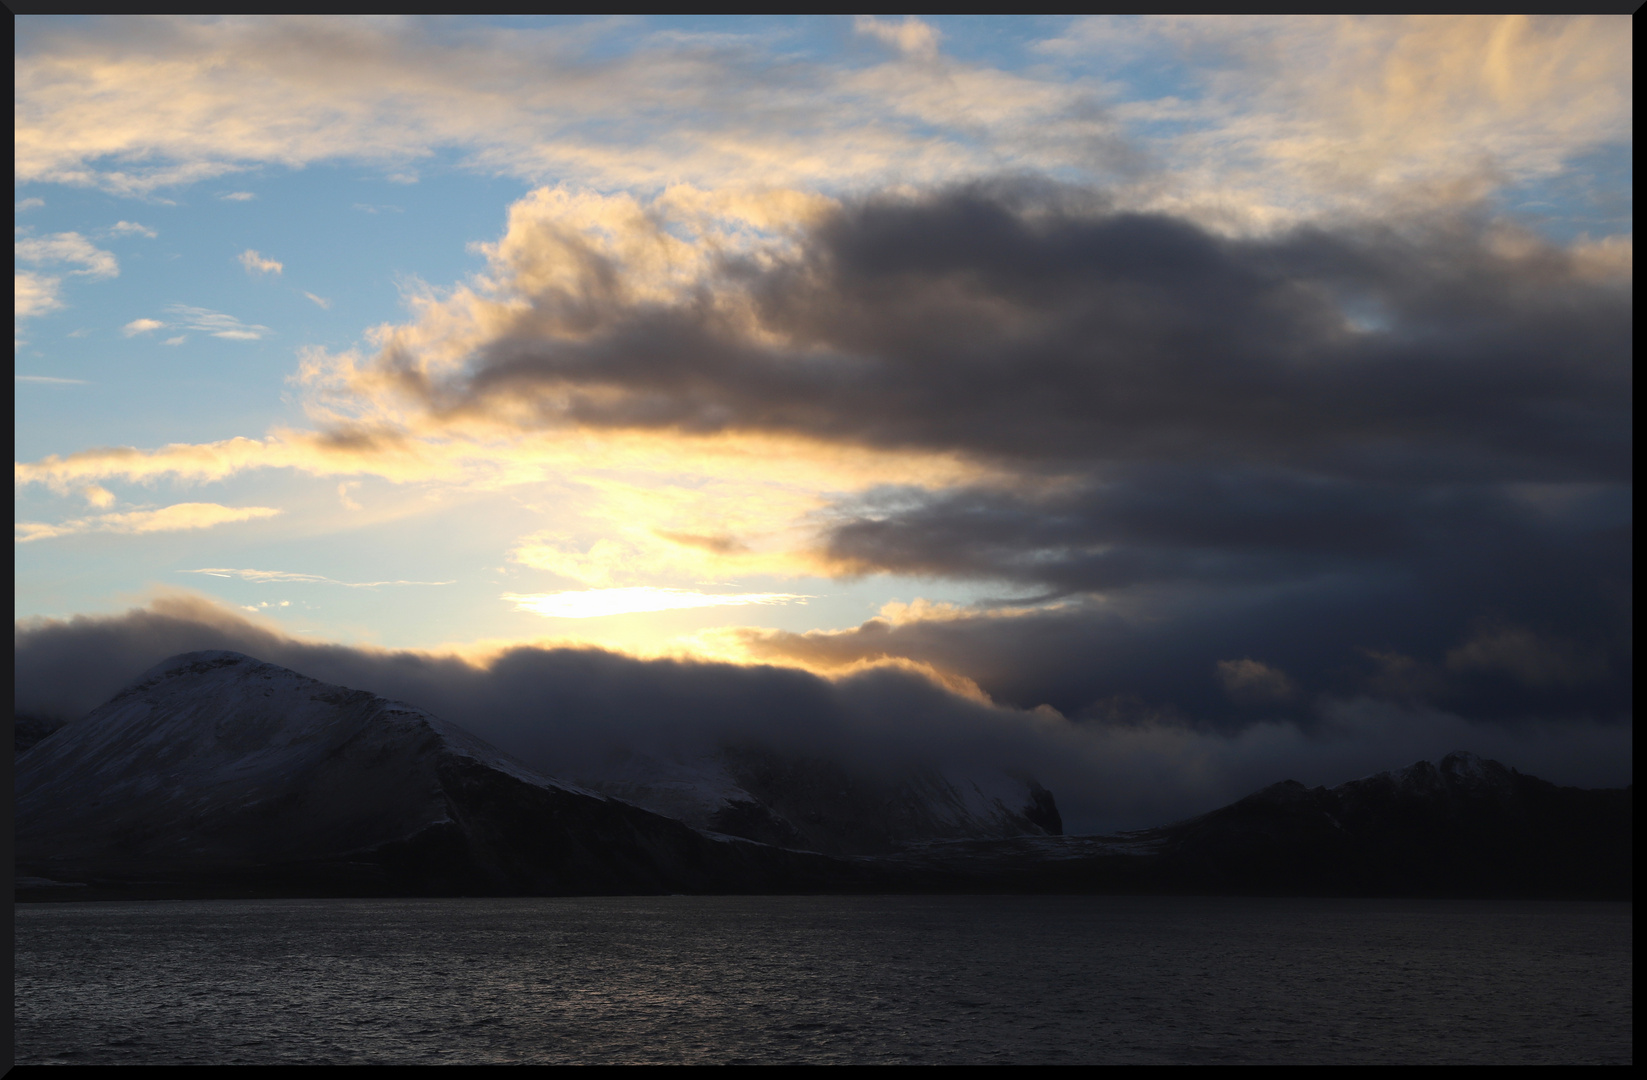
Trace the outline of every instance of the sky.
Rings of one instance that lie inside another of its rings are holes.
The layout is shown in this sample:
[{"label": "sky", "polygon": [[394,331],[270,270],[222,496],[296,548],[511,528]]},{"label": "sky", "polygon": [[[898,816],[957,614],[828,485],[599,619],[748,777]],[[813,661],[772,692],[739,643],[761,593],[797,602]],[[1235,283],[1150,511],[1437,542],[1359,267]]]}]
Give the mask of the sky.
[{"label": "sky", "polygon": [[1360,18],[27,18],[15,20],[16,623],[20,708],[81,713],[172,649],[235,646],[315,675],[430,702],[553,765],[591,725],[704,739],[825,729],[868,760],[923,754],[1035,765],[1096,828],[1190,810],[1286,776],[1327,784],[1465,747],[1566,784],[1630,782],[1632,23],[1628,16]]}]

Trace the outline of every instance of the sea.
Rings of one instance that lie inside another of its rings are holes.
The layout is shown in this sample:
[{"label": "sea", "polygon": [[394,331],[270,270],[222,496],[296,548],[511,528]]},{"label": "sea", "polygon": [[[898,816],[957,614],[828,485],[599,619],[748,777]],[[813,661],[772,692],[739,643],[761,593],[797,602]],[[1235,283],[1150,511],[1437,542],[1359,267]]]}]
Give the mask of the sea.
[{"label": "sea", "polygon": [[15,905],[15,1063],[20,1064],[401,1064],[605,1063],[1174,1064],[1629,1064],[1633,1061],[1632,908],[1628,903],[1078,896],[663,897],[244,900],[37,903]]}]

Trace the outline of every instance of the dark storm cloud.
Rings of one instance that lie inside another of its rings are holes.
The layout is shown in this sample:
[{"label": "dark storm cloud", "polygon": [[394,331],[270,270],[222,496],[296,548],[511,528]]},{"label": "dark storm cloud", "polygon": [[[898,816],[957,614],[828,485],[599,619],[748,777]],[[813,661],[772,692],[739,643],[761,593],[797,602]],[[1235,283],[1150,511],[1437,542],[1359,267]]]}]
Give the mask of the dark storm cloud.
[{"label": "dark storm cloud", "polygon": [[[895,624],[876,619],[849,631],[739,631],[753,657],[826,667],[901,657],[971,678],[996,701],[1026,709],[1044,703],[1082,722],[1131,724],[1165,722],[1233,733],[1280,720],[1313,731],[1327,702],[1366,699],[1404,708],[1433,707],[1479,722],[1513,724],[1536,720],[1629,724],[1633,685],[1626,612],[1616,602],[1603,623],[1560,627],[1473,614],[1478,607],[1495,608],[1491,597],[1464,604],[1395,573],[1212,592],[1181,588],[1149,591],[1132,602],[1078,601],[1041,611],[1003,613],[981,610],[956,618],[930,618]],[[1263,668],[1245,681],[1230,671],[1250,663]],[[1266,685],[1291,687],[1287,693],[1263,693]]]},{"label": "dark storm cloud", "polygon": [[[1035,616],[989,617],[845,635],[824,647],[850,650],[847,641],[862,636],[866,656],[905,656],[974,678],[995,698],[1026,706],[1046,702],[1072,715],[1106,712],[1118,700],[1223,724],[1275,713],[1274,702],[1255,713],[1219,690],[1215,664],[1251,656],[1279,666],[1309,692],[1429,701],[1469,717],[1506,720],[1532,716],[1627,717],[1631,700],[1631,504],[1626,487],[1600,485],[1552,506],[1533,490],[1492,486],[1375,484],[1209,467],[1138,469],[1111,483],[1038,498],[997,491],[948,492],[873,518],[866,514],[834,528],[829,552],[844,564],[911,574],[992,580],[1022,593],[1103,594],[1110,603]],[[1493,663],[1467,661],[1488,627],[1513,627],[1526,644],[1513,662],[1502,648]],[[1390,664],[1422,665],[1425,679],[1391,680]],[[768,642],[787,641],[804,656],[809,646],[793,636]],[[1560,679],[1537,674],[1546,668],[1570,672]],[[1302,697],[1286,712],[1308,713]]]},{"label": "dark storm cloud", "polygon": [[[1383,478],[1555,481],[1628,477],[1630,289],[1586,280],[1567,253],[1526,239],[1517,247],[1480,221],[1410,222],[1397,227],[1301,228],[1263,239],[1228,239],[1171,216],[1108,211],[1097,194],[1039,184],[1003,182],[917,198],[874,198],[840,210],[800,238],[798,254],[766,264],[727,262],[694,300],[673,305],[622,303],[618,270],[593,249],[577,249],[582,286],[524,296],[530,310],[475,355],[459,380],[422,386],[442,410],[536,403],[544,420],[688,431],[763,430],[879,446],[957,451],[1029,469],[1089,468],[1106,461],[1223,461]],[[745,296],[758,321],[758,335],[709,300],[713,293]]]},{"label": "dark storm cloud", "polygon": [[[597,775],[617,749],[695,751],[726,739],[749,738],[794,753],[826,756],[866,771],[931,765],[962,775],[1026,768],[1056,793],[1066,824],[1075,832],[1146,826],[1207,810],[1282,778],[1331,784],[1465,747],[1559,782],[1615,786],[1630,781],[1630,731],[1617,725],[1527,723],[1515,729],[1477,725],[1443,712],[1358,701],[1327,704],[1310,733],[1289,722],[1273,722],[1234,732],[1207,731],[1166,717],[1075,720],[958,697],[915,673],[883,667],[828,681],[795,669],[634,658],[597,649],[517,647],[480,664],[422,653],[372,650],[293,639],[194,596],[172,596],[117,616],[21,622],[15,631],[15,705],[19,712],[74,718],[94,707],[162,658],[197,649],[234,649],[330,682],[411,702],[468,728],[553,776]],[[1540,642],[1512,634],[1485,637],[1468,663],[1517,662]],[[1234,665],[1224,681],[1263,702],[1287,688],[1259,665]],[[1103,620],[1074,620],[1062,626],[1035,625],[1025,650],[1073,631],[1097,646],[1122,637],[1092,632]],[[1542,671],[1543,678],[1565,678],[1559,663]]]},{"label": "dark storm cloud", "polygon": [[905,657],[974,679],[999,700],[1086,716],[1169,716],[1228,729],[1282,715],[1307,725],[1322,695],[1435,705],[1476,719],[1573,718],[1625,721],[1630,707],[1632,293],[1627,279],[1600,277],[1576,254],[1469,214],[1300,228],[1234,239],[1172,216],[1115,211],[1099,193],[1043,183],[999,182],[910,197],[874,197],[846,205],[798,237],[794,254],[760,263],[730,261],[687,303],[627,305],[618,269],[588,247],[581,292],[535,294],[517,323],[474,354],[464,377],[426,390],[444,408],[484,410],[535,402],[539,420],[686,431],[778,430],[823,442],[955,452],[994,465],[1008,480],[958,490],[872,490],[836,502],[818,546],[842,575],[882,573],[988,583],[1018,600],[1103,597],[1032,618],[992,616],[836,634],[751,636],[773,656]]},{"label": "dark storm cloud", "polygon": [[1219,461],[1193,465],[1111,467],[1104,481],[1038,494],[980,488],[929,495],[887,492],[888,511],[872,493],[831,531],[830,554],[841,562],[908,573],[1013,581],[1068,592],[1106,590],[1162,581],[1246,582],[1316,576],[1366,565],[1402,561],[1440,540],[1478,539],[1491,533],[1539,531],[1540,512],[1499,492],[1470,487],[1431,488],[1355,482],[1282,471],[1224,467]]}]

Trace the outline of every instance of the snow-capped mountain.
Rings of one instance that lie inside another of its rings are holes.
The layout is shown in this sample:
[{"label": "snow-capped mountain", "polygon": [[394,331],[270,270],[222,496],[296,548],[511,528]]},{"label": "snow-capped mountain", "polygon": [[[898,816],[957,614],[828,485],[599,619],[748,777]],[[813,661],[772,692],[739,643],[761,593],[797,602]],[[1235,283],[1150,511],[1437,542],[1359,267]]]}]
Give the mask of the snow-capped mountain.
[{"label": "snow-capped mountain", "polygon": [[757,845],[714,839],[615,799],[541,775],[471,735],[414,706],[327,684],[233,652],[196,652],[172,658],[150,670],[93,713],[59,729],[18,759],[16,837],[18,871],[45,878],[174,879],[207,876],[351,878],[371,887],[450,891],[650,891],[696,887],[769,887],[771,872],[792,873],[796,867]]}]

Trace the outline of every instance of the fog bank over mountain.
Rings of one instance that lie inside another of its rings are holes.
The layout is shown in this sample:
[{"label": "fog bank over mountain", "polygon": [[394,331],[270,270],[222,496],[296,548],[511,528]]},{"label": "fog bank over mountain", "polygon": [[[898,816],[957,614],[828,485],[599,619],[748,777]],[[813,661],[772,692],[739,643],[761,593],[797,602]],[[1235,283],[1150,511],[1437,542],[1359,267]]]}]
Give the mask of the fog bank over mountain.
[{"label": "fog bank over mountain", "polygon": [[1210,810],[1285,776],[1309,785],[1332,784],[1465,747],[1556,783],[1600,787],[1631,783],[1633,739],[1629,725],[1576,721],[1526,721],[1511,725],[1473,723],[1441,711],[1367,700],[1323,700],[1306,720],[1278,716],[1232,732],[1186,721],[1069,720],[1050,709],[1018,709],[963,697],[908,669],[879,666],[829,680],[794,668],[638,658],[599,649],[521,646],[501,651],[483,663],[435,653],[383,650],[298,639],[188,594],[174,594],[115,616],[31,621],[15,626],[16,708],[20,714],[73,720],[101,704],[132,678],[166,657],[198,649],[231,649],[327,681],[412,703],[460,725],[552,776],[595,772],[623,753],[694,753],[730,741],[752,741],[787,753],[832,758],[866,771],[934,767],[966,772],[1017,768],[1031,774],[1055,794],[1068,833],[1148,826]]}]

